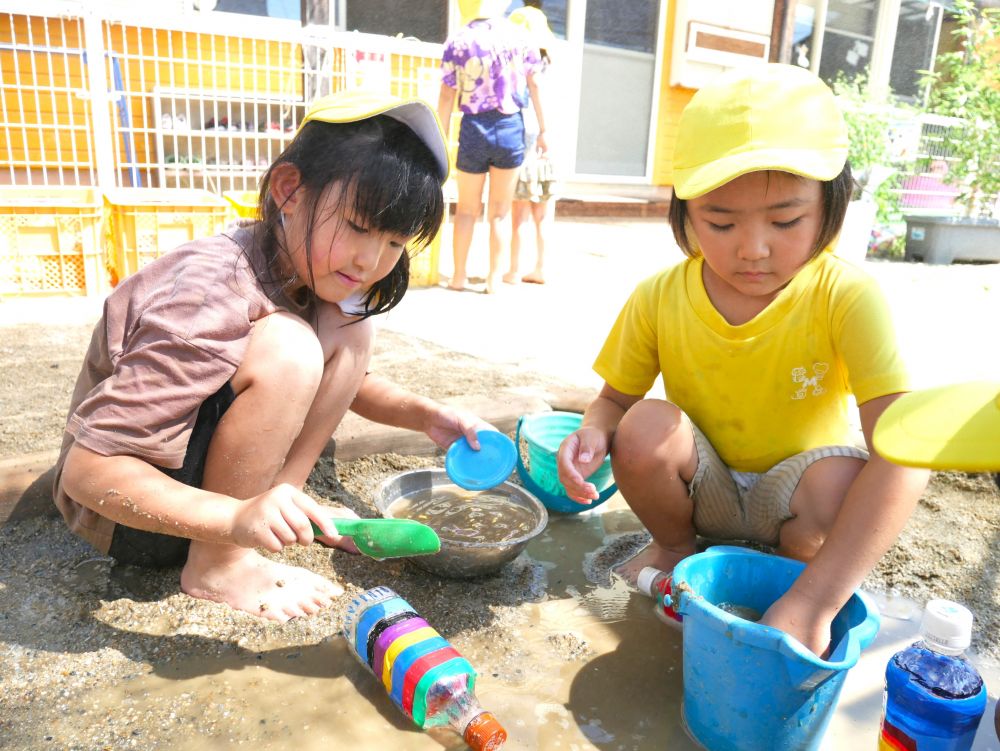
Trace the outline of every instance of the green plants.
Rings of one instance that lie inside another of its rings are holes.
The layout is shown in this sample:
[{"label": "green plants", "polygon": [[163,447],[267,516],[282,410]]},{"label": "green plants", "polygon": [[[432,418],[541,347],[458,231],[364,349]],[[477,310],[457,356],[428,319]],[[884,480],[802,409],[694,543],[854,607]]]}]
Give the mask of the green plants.
[{"label": "green plants", "polygon": [[924,80],[929,90],[928,107],[933,114],[952,118],[951,125],[943,130],[935,149],[948,160],[944,181],[957,187],[959,191],[956,201],[965,216],[907,216],[906,257],[932,263],[948,263],[954,260],[1000,261],[1000,220],[998,206],[1000,191],[1000,8],[979,9],[973,0],[954,0],[952,7],[954,48],[937,55],[934,70],[925,73]]},{"label": "green plants", "polygon": [[960,188],[958,199],[968,217],[989,217],[995,215],[997,198],[1000,193],[1000,8],[978,9],[973,0],[953,0],[952,13],[956,23],[952,33],[958,43],[955,49],[937,55],[934,71],[925,72],[924,81],[929,87],[928,110],[936,114],[956,118],[961,122],[946,130],[944,147],[950,158],[946,180]]},{"label": "green plants", "polygon": [[[899,187],[901,177],[909,172],[911,165],[899,145],[902,128],[915,119],[915,111],[899,102],[892,94],[875,90],[863,73],[849,79],[841,72],[831,86],[837,96],[847,125],[850,144],[848,158],[858,187],[849,208],[838,251],[841,255],[864,257],[872,240],[872,232],[877,229],[881,236],[895,236],[891,229],[902,224]],[[889,240],[890,254],[902,253],[902,243]]]},{"label": "green plants", "polygon": [[850,142],[848,156],[858,189],[854,200],[870,199],[878,204],[880,221],[889,221],[898,211],[898,194],[891,191],[898,179],[898,173],[905,167],[901,153],[895,146],[896,135],[900,122],[912,117],[912,110],[904,106],[890,93],[879,92],[871,87],[865,74],[859,74],[849,79],[841,72],[833,83],[832,87],[840,103],[847,127]]}]

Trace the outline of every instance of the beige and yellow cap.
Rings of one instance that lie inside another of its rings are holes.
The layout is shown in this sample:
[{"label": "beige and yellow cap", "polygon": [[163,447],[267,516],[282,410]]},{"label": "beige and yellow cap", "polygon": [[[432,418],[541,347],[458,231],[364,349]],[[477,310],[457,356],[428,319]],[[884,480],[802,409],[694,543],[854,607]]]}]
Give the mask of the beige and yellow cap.
[{"label": "beige and yellow cap", "polygon": [[744,174],[767,170],[777,170],[823,181],[831,180],[840,174],[847,160],[848,146],[847,127],[832,91],[823,81],[807,70],[791,65],[762,63],[725,73],[694,94],[680,116],[674,155],[674,192],[677,197],[685,200],[701,196]]},{"label": "beige and yellow cap", "polygon": [[356,122],[380,115],[388,116],[408,126],[428,147],[438,163],[442,184],[447,180],[449,173],[449,163],[447,147],[438,119],[433,109],[424,100],[417,98],[406,99],[383,93],[359,88],[345,90],[319,98],[310,105],[300,125],[313,121],[333,123],[345,123]]},{"label": "beige and yellow cap", "polygon": [[877,422],[873,435],[874,448],[887,460],[907,466],[975,472],[1000,472],[1000,382],[971,382],[926,389],[905,394],[890,405]]},{"label": "beige and yellow cap", "polygon": [[509,0],[459,0],[458,4],[461,21],[463,25],[478,18],[493,18],[502,16],[510,3]]},{"label": "beige and yellow cap", "polygon": [[537,8],[530,6],[523,6],[510,13],[508,20],[520,28],[528,37],[534,46],[541,48],[547,48],[556,38],[551,30],[544,12]]}]

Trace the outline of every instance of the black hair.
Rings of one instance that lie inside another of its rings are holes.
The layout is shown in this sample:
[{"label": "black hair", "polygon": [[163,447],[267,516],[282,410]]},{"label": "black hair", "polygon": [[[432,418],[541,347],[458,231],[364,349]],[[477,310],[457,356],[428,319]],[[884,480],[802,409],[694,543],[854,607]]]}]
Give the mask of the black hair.
[{"label": "black hair", "polygon": [[427,145],[408,126],[388,116],[382,115],[351,123],[333,124],[315,120],[305,124],[266,172],[260,183],[258,222],[255,226],[255,244],[262,249],[269,268],[257,274],[264,286],[288,290],[298,280],[282,271],[281,256],[289,253],[277,230],[281,220],[280,208],[271,197],[271,180],[278,165],[291,164],[299,171],[300,182],[295,191],[302,191],[308,214],[304,246],[311,277],[294,302],[308,309],[315,305],[314,282],[312,275],[312,236],[322,198],[334,185],[340,188],[337,206],[339,213],[373,231],[411,237],[411,242],[389,274],[372,286],[364,299],[364,312],[358,320],[389,311],[401,301],[408,287],[410,255],[423,249],[434,239],[443,221],[444,203],[439,165]]},{"label": "black hair", "polygon": [[[844,168],[838,176],[829,181],[820,181],[823,218],[812,253],[813,257],[829,245],[841,231],[848,204],[856,188],[849,162],[845,162]],[[668,219],[675,240],[683,252],[690,257],[696,257],[700,253],[688,235],[689,223],[687,211],[687,201],[672,195],[668,212]]]}]

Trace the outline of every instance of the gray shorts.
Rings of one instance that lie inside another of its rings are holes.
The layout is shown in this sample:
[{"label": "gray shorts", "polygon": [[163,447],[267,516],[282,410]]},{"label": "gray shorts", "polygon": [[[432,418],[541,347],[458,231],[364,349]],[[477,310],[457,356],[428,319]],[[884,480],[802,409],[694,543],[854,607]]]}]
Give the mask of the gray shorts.
[{"label": "gray shorts", "polygon": [[855,446],[827,446],[809,450],[785,459],[764,473],[736,472],[727,466],[702,432],[691,421],[698,457],[698,467],[688,489],[694,508],[693,523],[698,534],[711,538],[754,541],[773,546],[778,545],[780,526],[794,515],[790,511],[791,498],[804,471],[816,460],[838,456],[868,459],[868,452]]}]

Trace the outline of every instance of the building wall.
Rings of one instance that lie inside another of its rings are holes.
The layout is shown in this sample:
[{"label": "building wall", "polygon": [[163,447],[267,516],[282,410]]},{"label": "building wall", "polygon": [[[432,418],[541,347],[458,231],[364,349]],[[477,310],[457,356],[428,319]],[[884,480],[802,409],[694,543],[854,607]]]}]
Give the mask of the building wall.
[{"label": "building wall", "polygon": [[673,41],[676,30],[676,2],[670,2],[667,15],[660,81],[660,92],[654,144],[654,165],[652,179],[653,184],[659,186],[672,185],[672,157],[677,131],[677,123],[681,112],[694,94],[694,90],[669,84],[673,53]]}]

